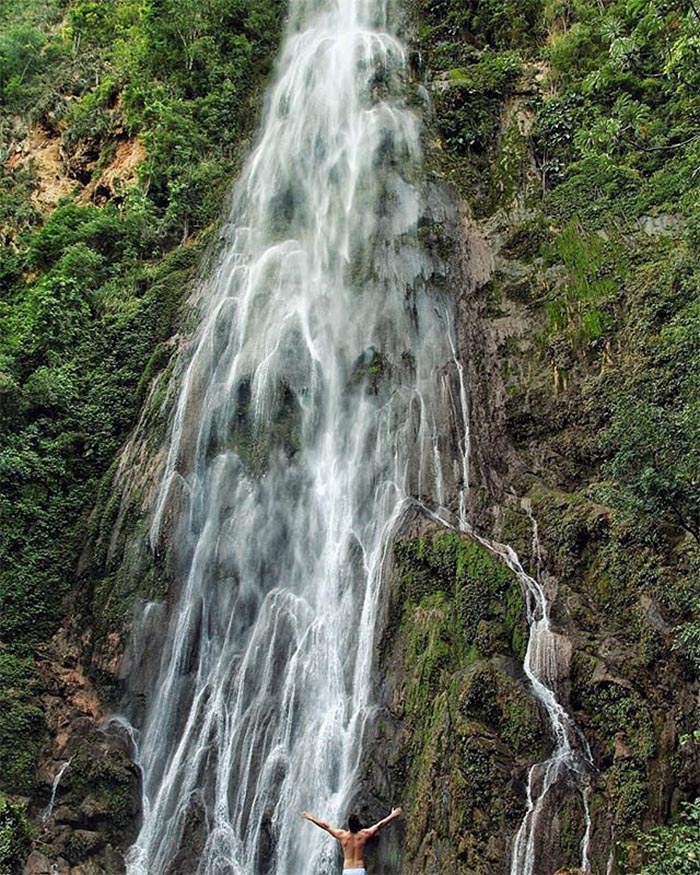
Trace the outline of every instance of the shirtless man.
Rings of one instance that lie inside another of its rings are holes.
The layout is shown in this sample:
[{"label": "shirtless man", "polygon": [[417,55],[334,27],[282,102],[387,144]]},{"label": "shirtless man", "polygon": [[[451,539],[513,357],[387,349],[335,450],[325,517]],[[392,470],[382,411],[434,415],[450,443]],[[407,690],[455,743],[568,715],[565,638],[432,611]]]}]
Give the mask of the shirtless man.
[{"label": "shirtless man", "polygon": [[302,816],[330,834],[339,842],[343,850],[344,857],[343,870],[344,875],[366,875],[364,860],[364,850],[366,842],[375,836],[385,826],[393,820],[401,816],[403,812],[401,808],[395,808],[388,816],[369,828],[362,829],[358,814],[351,814],[349,818],[348,830],[335,828],[326,822],[316,818],[306,811],[302,812]]}]

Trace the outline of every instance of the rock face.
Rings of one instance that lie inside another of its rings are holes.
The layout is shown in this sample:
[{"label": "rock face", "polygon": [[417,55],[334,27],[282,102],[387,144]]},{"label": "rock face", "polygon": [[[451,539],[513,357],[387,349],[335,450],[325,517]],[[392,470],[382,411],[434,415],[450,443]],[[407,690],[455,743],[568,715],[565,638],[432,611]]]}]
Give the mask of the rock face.
[{"label": "rock face", "polygon": [[371,788],[378,811],[393,804],[404,804],[407,812],[405,835],[387,831],[379,848],[374,870],[387,873],[471,872],[485,875],[502,869],[510,827],[524,815],[523,783],[530,757],[543,757],[546,741],[542,719],[523,682],[521,665],[526,644],[523,598],[516,578],[479,546],[458,535],[415,520],[414,531],[397,540],[388,586],[386,616],[378,637],[377,690],[382,706],[374,724],[363,777]]},{"label": "rock face", "polygon": [[43,703],[49,738],[41,761],[39,786],[30,812],[41,833],[41,852],[35,851],[28,860],[24,870],[25,875],[41,875],[44,871],[64,875],[117,875],[124,870],[123,854],[135,837],[140,811],[140,775],[132,760],[133,752],[129,737],[116,725],[106,723],[105,711],[95,688],[82,669],[78,660],[78,649],[67,644],[65,640],[54,642],[56,654],[62,660],[45,666],[44,674],[47,685]]},{"label": "rock face", "polygon": [[[666,563],[671,580],[674,560],[658,542],[646,541],[579,490],[595,437],[575,397],[557,377],[556,351],[540,366],[534,352],[540,328],[538,313],[526,304],[533,269],[504,231],[455,219],[465,237],[460,245],[452,236],[453,276],[463,276],[459,342],[469,378],[471,462],[470,519],[477,530],[515,547],[524,562],[530,561],[532,526],[519,501],[527,498],[538,526],[542,562],[560,654],[557,683],[559,698],[585,734],[595,760],[590,801],[592,871],[630,873],[640,866],[634,831],[668,821],[681,801],[700,794],[700,764],[694,742],[686,740],[697,720],[698,680],[674,648],[671,621],[655,590],[643,584],[654,563]],[[552,752],[552,740],[521,669],[527,634],[521,594],[514,579],[471,542],[416,518],[397,541],[386,583],[386,615],[376,637],[377,715],[370,730],[362,785],[368,819],[399,803],[407,810],[405,833],[386,834],[376,848],[373,872],[454,874],[507,873],[513,837],[524,814],[526,777],[530,766]],[[560,800],[543,855],[547,868],[537,875],[580,865],[585,813],[579,800],[567,797]],[[469,281],[470,263],[479,266],[478,282]]]},{"label": "rock face", "polygon": [[[697,725],[698,680],[674,646],[673,611],[658,593],[678,587],[679,557],[654,536],[626,526],[585,489],[595,468],[598,420],[577,391],[577,356],[563,333],[542,339],[543,314],[535,299],[541,287],[558,288],[562,270],[535,257],[548,230],[526,202],[535,162],[527,147],[542,70],[532,63],[517,82],[507,69],[479,85],[480,66],[468,55],[449,63],[456,75],[437,75],[433,95],[443,143],[426,148],[429,159],[464,195],[467,188],[483,196],[474,218],[444,182],[430,191],[447,221],[425,223],[420,238],[443,266],[442,282],[460,291],[458,341],[469,389],[471,459],[469,513],[474,528],[513,546],[526,563],[530,557],[531,523],[521,509],[521,498],[528,498],[537,524],[561,657],[558,684],[560,697],[589,741],[595,764],[591,802],[593,872],[624,873],[638,869],[634,830],[669,820],[683,800],[700,794],[700,757],[693,733]],[[527,632],[522,594],[515,578],[472,541],[417,517],[406,520],[389,564],[375,648],[376,714],[368,730],[357,803],[366,821],[382,818],[393,805],[403,805],[407,817],[387,830],[370,853],[369,871],[386,875],[494,875],[507,872],[513,837],[524,814],[527,770],[551,751],[551,738],[522,671]],[[91,628],[54,642],[56,655],[46,666],[42,704],[49,725],[38,790],[29,807],[40,840],[26,864],[23,875],[116,875],[139,825],[139,777],[127,739],[115,727],[105,728],[106,701],[120,696],[120,678],[130,662],[143,667],[144,690],[151,667],[141,654],[124,654],[133,602],[144,597],[167,600],[170,574],[147,550],[147,516],[160,463],[159,444],[166,422],[168,373],[153,386],[140,423],[95,514],[95,534],[78,571],[89,595]],[[581,805],[564,799],[554,821],[547,855],[552,868],[579,863],[583,821]],[[47,209],[66,191],[51,186],[61,156],[54,136],[37,129],[34,141],[10,160],[21,163],[33,151],[43,183],[37,199]],[[102,200],[105,186],[115,194],[142,156],[138,143],[124,141],[85,199]],[[194,807],[187,828],[187,850],[173,862],[172,875],[193,875],[202,834],[200,813]],[[448,154],[446,123],[474,126],[470,156]],[[678,219],[664,214],[640,219],[641,234],[662,238],[679,232]],[[613,355],[601,339],[595,351],[601,368],[609,366]],[[94,161],[87,151],[75,156],[74,178]]]}]

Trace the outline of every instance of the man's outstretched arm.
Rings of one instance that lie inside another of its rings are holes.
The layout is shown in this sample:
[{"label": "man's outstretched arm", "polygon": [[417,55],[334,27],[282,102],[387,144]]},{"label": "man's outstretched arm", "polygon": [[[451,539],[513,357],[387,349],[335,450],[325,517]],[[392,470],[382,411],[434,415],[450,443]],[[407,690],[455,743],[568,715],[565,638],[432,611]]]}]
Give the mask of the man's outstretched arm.
[{"label": "man's outstretched arm", "polygon": [[366,829],[365,832],[369,833],[371,836],[375,836],[379,831],[389,823],[402,815],[404,813],[400,807],[392,810],[392,811],[389,815],[372,826]]},{"label": "man's outstretched arm", "polygon": [[308,820],[330,834],[339,841],[342,831],[333,827],[325,821],[316,818],[307,811],[302,812],[302,817]]}]

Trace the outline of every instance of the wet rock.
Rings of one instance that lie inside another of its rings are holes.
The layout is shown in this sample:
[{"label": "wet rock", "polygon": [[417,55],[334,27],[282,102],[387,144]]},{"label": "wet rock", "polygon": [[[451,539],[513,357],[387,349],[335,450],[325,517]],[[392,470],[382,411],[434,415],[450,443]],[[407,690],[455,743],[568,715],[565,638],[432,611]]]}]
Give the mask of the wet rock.
[{"label": "wet rock", "polygon": [[190,875],[198,869],[199,860],[205,845],[207,832],[206,823],[206,814],[203,806],[199,800],[193,800],[187,813],[183,835],[179,850],[166,870],[166,875]]},{"label": "wet rock", "polygon": [[111,845],[107,845],[104,850],[102,856],[106,871],[110,875],[124,875],[126,868],[123,854]]},{"label": "wet rock", "polygon": [[[76,702],[86,703],[85,699],[73,698],[73,708],[65,701],[53,711],[55,725],[62,729],[54,737],[54,745],[60,745],[51,761],[45,764],[45,793],[49,795],[53,787],[58,765],[68,763],[55,787],[54,809],[51,816],[43,826],[42,850],[51,860],[61,856],[69,861],[74,875],[78,866],[83,874],[117,875],[124,871],[123,854],[133,841],[139,826],[140,798],[140,773],[131,758],[123,733],[102,728],[95,718],[76,709]],[[70,677],[71,688],[81,692],[89,688],[73,673]]]},{"label": "wet rock", "polygon": [[78,811],[66,805],[63,805],[53,810],[52,819],[57,824],[66,824],[71,825],[78,824],[81,820],[81,816]]},{"label": "wet rock", "polygon": [[516,633],[525,622],[521,594],[515,578],[480,548],[458,537],[425,525],[421,533],[404,541],[399,537],[395,553],[396,568],[391,576],[388,613],[380,643],[382,688],[377,694],[386,707],[377,717],[364,768],[366,793],[373,800],[372,813],[399,803],[406,809],[405,836],[387,832],[375,854],[375,868],[387,875],[408,875],[435,871],[492,875],[506,857],[507,825],[522,815],[525,801],[514,786],[513,774],[525,785],[526,769],[522,759],[543,749],[542,722],[520,671],[517,680],[511,676],[519,662],[520,637]]}]

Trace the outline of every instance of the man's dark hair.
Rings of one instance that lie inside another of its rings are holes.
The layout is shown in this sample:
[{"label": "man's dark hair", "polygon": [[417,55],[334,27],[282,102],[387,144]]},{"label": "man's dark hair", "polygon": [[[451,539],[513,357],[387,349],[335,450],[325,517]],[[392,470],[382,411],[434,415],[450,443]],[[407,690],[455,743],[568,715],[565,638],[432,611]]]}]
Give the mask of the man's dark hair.
[{"label": "man's dark hair", "polygon": [[349,815],[348,824],[350,833],[355,833],[359,832],[362,828],[362,826],[359,815],[357,813],[353,813]]}]

